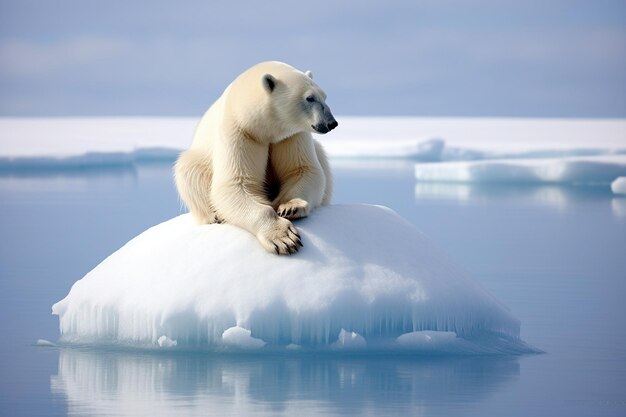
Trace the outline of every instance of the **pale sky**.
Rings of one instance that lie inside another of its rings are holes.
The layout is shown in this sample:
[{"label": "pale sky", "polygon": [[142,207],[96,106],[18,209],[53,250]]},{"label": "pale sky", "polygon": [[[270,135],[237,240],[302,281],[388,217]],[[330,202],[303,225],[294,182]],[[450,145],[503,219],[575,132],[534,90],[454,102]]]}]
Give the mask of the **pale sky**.
[{"label": "pale sky", "polygon": [[262,60],[282,60],[302,70],[312,70],[319,85],[328,93],[328,102],[336,115],[488,116],[541,117],[626,117],[626,0],[599,0],[357,1],[186,1],[0,0],[0,115],[41,116],[119,115],[200,116],[239,72]]}]

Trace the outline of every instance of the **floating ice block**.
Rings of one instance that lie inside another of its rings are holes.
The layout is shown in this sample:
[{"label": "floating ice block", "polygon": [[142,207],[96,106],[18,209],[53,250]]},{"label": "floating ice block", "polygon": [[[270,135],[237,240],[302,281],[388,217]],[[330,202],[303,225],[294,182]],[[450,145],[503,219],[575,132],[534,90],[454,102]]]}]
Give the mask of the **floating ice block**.
[{"label": "floating ice block", "polygon": [[294,222],[301,234],[304,247],[295,255],[279,256],[266,252],[250,233],[229,224],[197,225],[188,213],[148,229],[111,255],[74,285],[67,296],[52,307],[53,313],[59,316],[62,343],[103,344],[189,350],[281,349],[298,351],[346,349],[373,350],[421,350],[457,353],[521,353],[533,350],[519,339],[520,323],[509,311],[412,225],[388,208],[368,205],[335,205],[314,210],[310,217]]}]

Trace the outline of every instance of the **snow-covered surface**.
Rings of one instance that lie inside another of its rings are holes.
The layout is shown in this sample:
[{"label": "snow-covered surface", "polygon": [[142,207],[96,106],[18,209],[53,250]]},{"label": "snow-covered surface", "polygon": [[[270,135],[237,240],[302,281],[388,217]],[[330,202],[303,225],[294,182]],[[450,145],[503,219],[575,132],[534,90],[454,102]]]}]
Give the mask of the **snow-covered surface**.
[{"label": "snow-covered surface", "polygon": [[415,167],[415,175],[417,180],[427,182],[500,182],[533,183],[553,183],[608,184],[620,175],[626,175],[626,155],[595,156],[537,159],[509,159],[435,163],[418,163]]},{"label": "snow-covered surface", "polygon": [[626,176],[622,176],[617,178],[611,183],[611,189],[614,194],[622,194],[626,195]]},{"label": "snow-covered surface", "polygon": [[135,154],[143,151],[158,150],[174,152],[187,147],[190,143],[197,121],[187,118],[0,118],[0,157],[5,163],[9,160],[30,160],[34,163],[39,162],[54,161],[70,163],[96,163],[100,161],[117,162],[126,162],[133,159]]},{"label": "snow-covered surface", "polygon": [[[344,117],[339,119],[340,126],[330,134],[316,137],[321,140],[330,156],[336,158],[408,158],[419,161],[437,161],[584,156],[626,154],[626,120],[560,119],[422,118],[382,118]],[[65,166],[127,164],[144,159],[174,159],[179,151],[189,147],[199,117],[186,118],[0,118],[0,167]]]},{"label": "snow-covered surface", "polygon": [[196,225],[187,213],[147,230],[109,257],[75,284],[67,296],[53,306],[53,313],[59,315],[62,343],[110,344],[158,348],[160,340],[176,341],[175,349],[225,350],[242,348],[298,350],[349,348],[434,350],[421,336],[401,336],[408,333],[430,331],[439,344],[436,351],[459,353],[516,353],[533,351],[519,339],[520,322],[505,307],[469,278],[466,273],[409,223],[387,208],[365,205],[335,205],[315,210],[310,217],[296,222],[305,245],[296,255],[278,256],[265,252],[252,235],[232,225]]}]

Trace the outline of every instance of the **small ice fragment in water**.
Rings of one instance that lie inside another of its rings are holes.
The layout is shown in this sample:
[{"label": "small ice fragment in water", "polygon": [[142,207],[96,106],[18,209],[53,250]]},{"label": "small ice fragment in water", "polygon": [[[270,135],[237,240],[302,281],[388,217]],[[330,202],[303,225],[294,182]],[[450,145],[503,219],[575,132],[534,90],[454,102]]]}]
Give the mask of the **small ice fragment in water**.
[{"label": "small ice fragment in water", "polygon": [[43,339],[38,339],[35,344],[36,346],[45,347],[55,347],[58,346],[54,343],[50,341]]},{"label": "small ice fragment in water", "polygon": [[177,341],[173,340],[168,337],[164,335],[163,335],[158,338],[157,342],[160,348],[161,347],[167,348],[174,347],[177,345]]},{"label": "small ice fragment in water", "polygon": [[353,349],[364,348],[367,344],[365,339],[362,336],[355,332],[349,332],[342,328],[340,332],[337,340],[332,346],[336,348],[346,349]]},{"label": "small ice fragment in water", "polygon": [[617,178],[611,183],[611,189],[614,194],[621,194],[626,195],[626,177],[622,176],[621,176]]},{"label": "small ice fragment in water", "polygon": [[292,343],[286,346],[287,351],[288,350],[297,350],[301,349],[302,346],[297,344]]},{"label": "small ice fragment in water", "polygon": [[223,332],[222,336],[222,340],[225,345],[238,348],[247,349],[257,349],[262,347],[267,343],[262,340],[251,336],[251,331],[241,327],[237,326],[228,329]]}]

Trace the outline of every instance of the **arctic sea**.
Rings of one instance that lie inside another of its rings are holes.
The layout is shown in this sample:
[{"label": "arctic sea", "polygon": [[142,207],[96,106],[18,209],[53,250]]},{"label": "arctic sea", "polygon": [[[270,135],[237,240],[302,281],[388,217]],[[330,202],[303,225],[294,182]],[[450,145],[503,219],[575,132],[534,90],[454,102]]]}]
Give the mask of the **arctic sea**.
[{"label": "arctic sea", "polygon": [[37,339],[58,340],[58,318],[51,316],[50,306],[65,296],[72,284],[136,234],[182,212],[173,186],[170,163],[139,163],[114,167],[18,169],[0,172],[0,354],[0,416],[232,416],[255,415],[341,416],[345,415],[398,416],[622,416],[626,414],[626,208],[626,198],[613,195],[608,186],[526,185],[477,185],[416,182],[414,164],[408,161],[333,160],[336,203],[368,203],[386,205],[405,217],[468,270],[475,279],[512,310],[522,323],[521,338],[546,353],[523,356],[436,357],[321,355],[237,355],[153,353],[36,346]]}]

